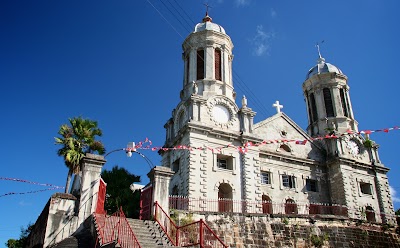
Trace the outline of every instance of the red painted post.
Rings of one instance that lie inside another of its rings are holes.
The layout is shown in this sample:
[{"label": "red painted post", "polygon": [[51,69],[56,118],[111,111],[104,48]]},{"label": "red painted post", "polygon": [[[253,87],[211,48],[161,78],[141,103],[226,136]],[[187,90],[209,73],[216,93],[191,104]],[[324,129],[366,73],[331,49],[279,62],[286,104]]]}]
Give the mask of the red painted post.
[{"label": "red painted post", "polygon": [[200,247],[203,248],[204,248],[204,244],[203,229],[203,221],[201,218],[199,222],[200,228],[199,227],[200,235]]},{"label": "red painted post", "polygon": [[156,200],[154,204],[155,205],[154,214],[154,219],[157,220],[157,215],[158,207],[158,203]]}]

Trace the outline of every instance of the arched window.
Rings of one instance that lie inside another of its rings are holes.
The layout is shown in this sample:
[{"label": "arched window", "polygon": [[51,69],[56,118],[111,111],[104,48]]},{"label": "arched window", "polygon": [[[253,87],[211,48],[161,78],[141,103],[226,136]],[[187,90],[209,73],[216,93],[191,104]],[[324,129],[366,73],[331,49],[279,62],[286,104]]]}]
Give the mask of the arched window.
[{"label": "arched window", "polygon": [[329,88],[324,88],[323,91],[324,100],[326,112],[326,116],[329,117],[334,117],[334,111],[332,99],[331,92]]},{"label": "arched window", "polygon": [[197,80],[204,79],[204,50],[198,50],[197,53]]},{"label": "arched window", "polygon": [[372,222],[376,222],[375,213],[372,207],[371,206],[367,206],[365,210],[366,212],[366,217],[367,221]]},{"label": "arched window", "polygon": [[221,50],[217,49],[216,48],[214,53],[215,59],[215,78],[216,80],[220,80],[220,81],[222,80],[221,63]]},{"label": "arched window", "polygon": [[311,113],[310,115],[311,123],[315,122],[318,118],[317,110],[316,105],[315,97],[313,93],[310,94]]},{"label": "arched window", "polygon": [[177,132],[178,131],[184,126],[185,122],[185,113],[186,112],[182,111],[179,113],[178,124],[178,128]]},{"label": "arched window", "polygon": [[293,199],[287,199],[285,203],[285,213],[288,214],[297,214],[297,205]]},{"label": "arched window", "polygon": [[345,95],[344,89],[340,89],[340,97],[343,111],[344,115],[344,116],[349,117],[348,112],[348,105],[346,100]]},{"label": "arched window", "polygon": [[272,202],[270,197],[266,195],[262,195],[262,208],[263,214],[271,214],[273,213],[273,209]]},{"label": "arched window", "polygon": [[229,184],[225,183],[221,183],[219,187],[218,196],[218,211],[221,212],[231,212],[233,211],[232,196],[232,188]]}]

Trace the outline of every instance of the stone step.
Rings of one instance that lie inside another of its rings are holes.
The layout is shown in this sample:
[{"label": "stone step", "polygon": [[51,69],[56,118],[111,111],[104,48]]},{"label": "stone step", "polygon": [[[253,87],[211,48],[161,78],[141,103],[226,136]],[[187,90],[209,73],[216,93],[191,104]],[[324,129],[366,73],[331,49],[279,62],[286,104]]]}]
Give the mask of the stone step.
[{"label": "stone step", "polygon": [[173,246],[166,235],[159,226],[157,222],[153,221],[146,220],[128,219],[128,222],[132,229],[141,246],[144,247],[177,247]]}]

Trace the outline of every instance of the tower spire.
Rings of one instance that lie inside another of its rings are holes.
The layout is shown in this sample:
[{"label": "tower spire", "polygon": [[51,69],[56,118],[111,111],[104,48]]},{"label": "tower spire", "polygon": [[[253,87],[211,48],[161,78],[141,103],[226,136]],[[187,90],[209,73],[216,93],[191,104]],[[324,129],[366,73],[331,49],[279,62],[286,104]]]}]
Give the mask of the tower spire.
[{"label": "tower spire", "polygon": [[321,42],[317,42],[316,45],[316,46],[318,53],[319,59],[318,57],[318,62],[325,61],[325,60],[322,56],[320,50],[320,45],[325,42],[324,41],[323,39]]},{"label": "tower spire", "polygon": [[212,22],[212,19],[208,14],[209,7],[210,9],[211,7],[208,3],[204,3],[204,6],[206,6],[206,13],[204,19],[203,17],[203,22]]}]

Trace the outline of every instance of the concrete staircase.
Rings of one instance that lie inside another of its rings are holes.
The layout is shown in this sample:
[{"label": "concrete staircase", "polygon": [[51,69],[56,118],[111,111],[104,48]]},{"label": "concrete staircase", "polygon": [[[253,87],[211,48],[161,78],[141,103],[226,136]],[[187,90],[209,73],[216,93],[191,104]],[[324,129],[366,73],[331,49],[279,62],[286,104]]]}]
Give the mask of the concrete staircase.
[{"label": "concrete staircase", "polygon": [[172,244],[169,240],[165,233],[164,233],[156,221],[132,219],[128,218],[127,219],[138,241],[142,248],[149,248],[172,247],[177,247]]}]

